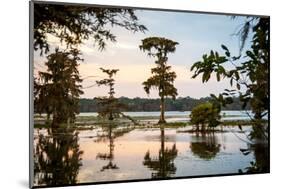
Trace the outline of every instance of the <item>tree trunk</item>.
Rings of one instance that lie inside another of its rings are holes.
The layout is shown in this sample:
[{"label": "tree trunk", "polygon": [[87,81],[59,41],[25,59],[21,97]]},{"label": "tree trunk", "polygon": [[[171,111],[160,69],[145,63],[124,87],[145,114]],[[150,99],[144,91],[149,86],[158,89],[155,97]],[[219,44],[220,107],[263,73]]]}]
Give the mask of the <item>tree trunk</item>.
[{"label": "tree trunk", "polygon": [[199,124],[196,124],[196,132],[199,132]]},{"label": "tree trunk", "polygon": [[55,107],[53,113],[53,118],[51,127],[54,128],[58,128],[60,123],[60,119],[56,109]]},{"label": "tree trunk", "polygon": [[267,136],[265,135],[265,131],[264,128],[265,130],[264,124],[262,124],[262,113],[260,111],[256,111],[254,117],[255,121],[252,127],[253,131],[252,131],[254,135],[254,138],[259,139],[266,139],[268,138],[264,136]]},{"label": "tree trunk", "polygon": [[165,140],[164,127],[160,127],[161,133],[161,151],[160,149],[161,153],[162,158],[164,156],[165,144]]},{"label": "tree trunk", "polygon": [[165,114],[164,116],[165,110],[165,105],[164,96],[161,96],[160,103],[160,112],[161,110],[160,118],[158,123],[161,124],[166,123],[165,118]]},{"label": "tree trunk", "polygon": [[205,125],[206,124],[202,123],[201,132],[203,132],[204,134],[205,130]]},{"label": "tree trunk", "polygon": [[50,113],[47,113],[47,122],[51,121],[50,120]]},{"label": "tree trunk", "polygon": [[47,112],[47,118],[45,124],[49,126],[50,122],[50,114],[51,113]]},{"label": "tree trunk", "polygon": [[109,117],[108,119],[111,120],[113,120],[113,117],[112,112],[110,112]]}]

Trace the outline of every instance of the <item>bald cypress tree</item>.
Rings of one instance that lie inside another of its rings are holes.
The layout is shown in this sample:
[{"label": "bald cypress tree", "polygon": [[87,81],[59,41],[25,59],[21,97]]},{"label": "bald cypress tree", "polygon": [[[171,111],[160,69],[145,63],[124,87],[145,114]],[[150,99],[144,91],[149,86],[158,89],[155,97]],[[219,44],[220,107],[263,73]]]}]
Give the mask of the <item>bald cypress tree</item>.
[{"label": "bald cypress tree", "polygon": [[47,113],[48,117],[51,114],[53,118],[52,123],[52,127],[58,127],[60,123],[65,123],[69,121],[73,123],[75,119],[75,115],[79,113],[79,96],[83,93],[81,84],[82,80],[80,77],[78,69],[79,61],[83,60],[78,56],[80,55],[79,51],[75,49],[68,51],[62,51],[56,48],[55,52],[47,56],[47,62],[44,64],[48,67],[46,72],[39,72],[39,82],[35,86],[35,101],[34,101],[36,109],[39,113]]},{"label": "bald cypress tree", "polygon": [[174,100],[177,95],[177,90],[173,84],[176,77],[176,73],[171,70],[171,66],[167,65],[168,60],[167,53],[174,53],[176,49],[176,45],[178,45],[178,43],[169,39],[164,38],[160,37],[150,37],[142,40],[142,44],[139,46],[141,50],[148,53],[148,55],[156,59],[155,61],[156,67],[151,69],[152,76],[143,83],[145,92],[150,95],[150,90],[153,88],[157,89],[160,97],[160,109],[161,113],[160,118],[158,123],[160,124],[166,122],[164,117],[165,107],[165,97],[171,96]]},{"label": "bald cypress tree", "polygon": [[105,118],[109,120],[113,120],[115,118],[120,117],[121,112],[122,104],[118,102],[118,99],[114,97],[115,92],[114,89],[115,79],[112,77],[120,70],[116,69],[108,69],[100,68],[100,70],[108,75],[108,77],[104,79],[97,81],[96,82],[98,86],[105,85],[103,86],[108,86],[109,88],[108,96],[100,97],[96,97],[95,99],[97,100],[99,108],[98,112],[99,116]]},{"label": "bald cypress tree", "polygon": [[113,76],[120,70],[116,69],[108,69],[100,68],[100,70],[108,75],[108,78],[103,79],[96,82],[98,86],[105,85],[103,86],[108,86],[109,88],[108,96],[98,97],[94,98],[97,100],[98,106],[98,111],[99,117],[105,118],[109,120],[113,120],[122,116],[123,117],[130,120],[131,121],[135,124],[137,125],[138,124],[134,119],[127,115],[126,115],[120,111],[127,109],[127,106],[119,101],[118,98],[114,98],[115,91],[114,87],[115,83],[115,79],[113,79]]}]

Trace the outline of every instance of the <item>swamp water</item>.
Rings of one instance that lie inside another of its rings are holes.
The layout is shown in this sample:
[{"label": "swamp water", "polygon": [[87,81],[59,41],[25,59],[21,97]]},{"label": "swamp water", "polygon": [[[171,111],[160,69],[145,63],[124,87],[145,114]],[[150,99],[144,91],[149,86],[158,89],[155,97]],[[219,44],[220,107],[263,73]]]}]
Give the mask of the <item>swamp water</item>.
[{"label": "swamp water", "polygon": [[[166,128],[165,129],[155,128],[132,129],[129,127],[106,127],[96,127],[91,130],[59,129],[34,129],[34,183],[36,186],[41,185],[65,185],[79,183],[98,182],[128,180],[161,178],[176,177],[238,173],[239,169],[244,169],[250,166],[250,162],[256,160],[256,155],[263,156],[264,151],[258,152],[259,154],[251,152],[247,155],[243,155],[240,149],[249,148],[243,139],[247,139],[245,133],[240,133],[237,127],[225,127],[224,132],[210,133],[205,135],[186,132],[187,128],[174,129]],[[242,129],[250,131],[250,127],[246,126]]]}]

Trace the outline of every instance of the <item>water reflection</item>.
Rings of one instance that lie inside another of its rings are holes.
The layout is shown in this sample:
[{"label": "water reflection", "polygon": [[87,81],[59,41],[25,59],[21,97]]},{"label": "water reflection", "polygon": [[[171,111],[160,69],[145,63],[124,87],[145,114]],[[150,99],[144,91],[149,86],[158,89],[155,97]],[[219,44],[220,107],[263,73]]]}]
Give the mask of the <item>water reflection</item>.
[{"label": "water reflection", "polygon": [[[64,185],[89,182],[131,180],[135,179],[162,178],[205,175],[224,174],[237,173],[240,168],[244,172],[267,172],[269,168],[267,145],[259,143],[252,147],[249,155],[243,155],[240,150],[249,148],[245,142],[239,139],[246,134],[234,131],[235,135],[231,132],[198,134],[187,132],[177,132],[177,129],[162,129],[156,128],[146,129],[140,129],[118,124],[117,126],[109,124],[102,126],[98,125],[93,129],[83,129],[79,130],[79,137],[77,130],[65,129],[54,129],[50,130],[44,129],[35,129],[34,151],[35,159],[35,185]],[[249,164],[252,160],[253,164]]]},{"label": "water reflection", "polygon": [[259,143],[254,145],[254,150],[255,162],[257,169],[256,168],[255,172],[269,172],[269,148],[268,143]]},{"label": "water reflection", "polygon": [[[249,150],[247,151],[243,151],[244,155],[249,155],[247,154],[253,152],[255,160],[253,161],[251,161],[250,166],[246,167],[245,170],[246,173],[267,173],[270,171],[269,168],[269,150],[268,143],[261,143],[261,142],[254,144],[250,145]],[[239,170],[239,172],[244,172],[241,170]]]},{"label": "water reflection", "polygon": [[195,137],[195,142],[191,142],[190,147],[191,150],[194,155],[197,156],[202,159],[206,160],[210,160],[216,157],[216,156],[220,150],[221,145],[219,144],[218,143],[217,139],[213,132],[210,132],[206,133],[197,133]]},{"label": "water reflection", "polygon": [[109,150],[109,152],[107,153],[98,153],[96,157],[97,159],[108,160],[108,164],[102,167],[101,170],[102,171],[109,169],[119,169],[119,167],[115,164],[113,163],[114,157],[114,143],[113,128],[117,127],[116,126],[111,124],[107,125],[105,125],[101,128],[103,128],[103,132],[107,134],[104,135],[104,134],[98,136],[98,140],[97,138],[96,142],[104,141],[108,140],[109,142],[109,146],[108,144]]},{"label": "water reflection", "polygon": [[78,133],[73,129],[59,128],[61,129],[47,129],[47,136],[41,133],[38,136],[38,140],[34,146],[34,165],[35,185],[58,185],[73,184],[77,183],[77,176],[79,172],[79,169],[82,165],[82,160],[81,156],[83,153],[79,148],[78,140],[79,140]]},{"label": "water reflection", "polygon": [[165,149],[165,137],[164,128],[161,128],[161,147],[158,154],[158,157],[151,157],[150,153],[151,152],[147,151],[144,157],[143,165],[147,167],[153,171],[151,175],[153,179],[154,178],[166,178],[170,177],[176,173],[176,167],[174,163],[174,159],[177,157],[178,151],[175,144],[173,145],[171,149],[170,149],[166,147]]},{"label": "water reflection", "polygon": [[[127,133],[133,130],[133,128],[123,126],[122,128],[122,125],[120,130],[120,125],[121,124],[117,125],[113,123],[109,123],[107,124],[103,124],[102,127],[102,134],[97,136],[97,140],[94,141],[98,143],[102,141],[105,142],[109,142],[108,148],[109,147],[108,153],[99,153],[96,155],[96,159],[107,160],[108,162],[107,164],[102,167],[100,171],[103,171],[113,169],[119,169],[119,167],[113,162],[114,160],[114,147],[115,147],[114,143],[114,139],[115,139],[122,136]],[[118,127],[119,125],[119,129]]]}]

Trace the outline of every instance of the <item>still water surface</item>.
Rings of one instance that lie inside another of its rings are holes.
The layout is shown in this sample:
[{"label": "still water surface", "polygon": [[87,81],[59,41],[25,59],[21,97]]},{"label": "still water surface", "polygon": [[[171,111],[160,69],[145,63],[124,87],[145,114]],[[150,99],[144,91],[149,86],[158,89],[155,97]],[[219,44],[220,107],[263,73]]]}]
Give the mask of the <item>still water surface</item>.
[{"label": "still water surface", "polygon": [[[199,135],[187,132],[182,132],[187,129],[134,129],[119,127],[97,127],[92,130],[83,130],[79,131],[71,129],[48,130],[44,129],[35,129],[34,134],[35,181],[35,185],[52,185],[107,181],[161,178],[188,176],[238,173],[238,170],[249,166],[251,161],[255,160],[255,153],[251,153],[245,156],[240,151],[241,148],[247,148],[247,144],[242,140],[246,138],[244,133],[240,133],[236,128],[225,128],[227,132]],[[251,127],[245,129],[249,131]]]},{"label": "still water surface", "polygon": [[[248,120],[250,119],[249,115],[252,116],[254,115],[251,112],[247,111],[238,111],[234,110],[236,111],[222,111],[221,114],[222,116],[222,120]],[[170,122],[175,121],[186,121],[190,120],[190,117],[191,111],[166,111],[165,114],[166,118],[167,116],[166,121]],[[133,117],[141,117],[145,118],[154,117],[158,117],[160,116],[160,112],[159,111],[155,111],[153,112],[122,112],[126,115]],[[95,112],[83,112],[78,115],[80,116],[95,116],[99,115]]]}]

